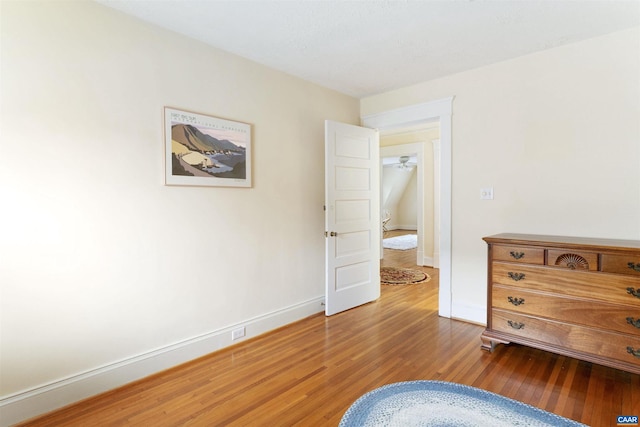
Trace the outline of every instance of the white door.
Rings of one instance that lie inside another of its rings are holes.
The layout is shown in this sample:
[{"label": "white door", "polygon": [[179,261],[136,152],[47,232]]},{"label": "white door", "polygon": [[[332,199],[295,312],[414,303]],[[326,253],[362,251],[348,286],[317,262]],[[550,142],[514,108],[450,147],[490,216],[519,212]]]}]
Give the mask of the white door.
[{"label": "white door", "polygon": [[332,315],[377,299],[380,295],[380,250],[379,243],[381,228],[380,216],[379,167],[379,135],[376,130],[330,121],[325,121],[325,201],[326,265],[326,316]]}]

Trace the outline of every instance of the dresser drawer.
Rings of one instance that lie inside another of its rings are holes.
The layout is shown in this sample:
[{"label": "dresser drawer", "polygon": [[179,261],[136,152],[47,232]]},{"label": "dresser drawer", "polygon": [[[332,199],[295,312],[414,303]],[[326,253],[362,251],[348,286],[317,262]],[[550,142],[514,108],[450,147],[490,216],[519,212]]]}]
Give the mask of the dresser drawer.
[{"label": "dresser drawer", "polygon": [[597,272],[570,270],[562,268],[540,266],[520,265],[503,262],[492,262],[492,283],[507,286],[514,286],[525,289],[576,297],[592,300],[608,302],[615,304],[624,304],[640,307],[640,298],[634,295],[640,295],[640,278],[632,276],[627,276]]},{"label": "dresser drawer", "polygon": [[557,295],[534,292],[518,288],[495,285],[492,291],[492,300],[493,308],[511,311],[515,313],[531,315],[566,322],[640,336],[640,306],[615,305],[606,303],[601,303]]},{"label": "dresser drawer", "polygon": [[493,245],[493,258],[497,260],[540,265],[544,264],[544,248],[527,247],[506,245]]},{"label": "dresser drawer", "polygon": [[598,253],[578,251],[574,250],[556,250],[549,249],[547,255],[547,265],[562,267],[574,270],[585,270],[598,271]]},{"label": "dresser drawer", "polygon": [[640,255],[620,255],[602,254],[601,261],[602,266],[601,268],[603,272],[640,276]]},{"label": "dresser drawer", "polygon": [[529,339],[552,345],[605,358],[613,359],[640,366],[640,337],[621,334],[614,332],[609,332],[592,328],[532,317],[511,312],[497,309],[492,311],[492,329],[515,336],[517,342],[517,337]]}]

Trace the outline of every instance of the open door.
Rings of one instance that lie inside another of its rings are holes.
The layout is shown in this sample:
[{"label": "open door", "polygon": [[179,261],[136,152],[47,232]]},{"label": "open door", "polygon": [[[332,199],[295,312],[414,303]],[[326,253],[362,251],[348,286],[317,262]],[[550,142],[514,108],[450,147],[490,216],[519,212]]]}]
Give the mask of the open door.
[{"label": "open door", "polygon": [[375,130],[326,120],[325,125],[325,227],[326,245],[325,314],[329,316],[375,300],[380,297],[380,248],[379,244],[381,228],[380,215],[379,146],[379,133]]}]

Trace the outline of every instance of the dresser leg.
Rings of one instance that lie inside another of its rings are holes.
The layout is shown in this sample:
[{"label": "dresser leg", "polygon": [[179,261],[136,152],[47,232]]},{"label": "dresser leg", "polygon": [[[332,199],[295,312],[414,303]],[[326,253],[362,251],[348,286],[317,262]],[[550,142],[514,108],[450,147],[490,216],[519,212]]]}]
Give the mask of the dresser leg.
[{"label": "dresser leg", "polygon": [[493,352],[495,348],[496,345],[501,344],[505,344],[505,345],[510,343],[510,341],[507,341],[494,338],[486,336],[483,334],[481,337],[482,344],[481,345],[481,349],[486,351]]},{"label": "dresser leg", "polygon": [[490,339],[486,337],[482,336],[481,337],[482,344],[480,348],[486,351],[493,352],[493,351],[495,347],[495,343]]}]

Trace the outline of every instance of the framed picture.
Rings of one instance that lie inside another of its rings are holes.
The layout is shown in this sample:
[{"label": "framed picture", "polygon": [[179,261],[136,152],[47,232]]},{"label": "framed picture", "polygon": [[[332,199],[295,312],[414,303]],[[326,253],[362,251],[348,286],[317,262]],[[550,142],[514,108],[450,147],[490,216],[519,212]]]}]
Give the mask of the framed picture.
[{"label": "framed picture", "polygon": [[165,185],[201,186],[251,187],[251,126],[248,124],[165,107],[164,111],[165,129]]}]

